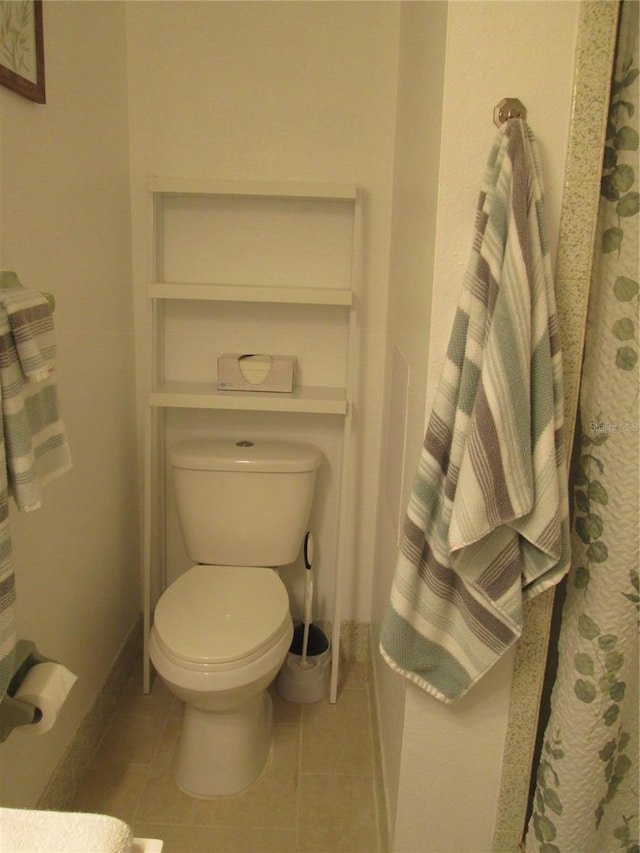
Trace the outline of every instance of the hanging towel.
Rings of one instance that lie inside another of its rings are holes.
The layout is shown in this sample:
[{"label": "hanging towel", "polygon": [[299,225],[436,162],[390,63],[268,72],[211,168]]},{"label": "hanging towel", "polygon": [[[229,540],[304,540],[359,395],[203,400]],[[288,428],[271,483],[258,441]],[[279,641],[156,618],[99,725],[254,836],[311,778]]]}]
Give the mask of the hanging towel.
[{"label": "hanging towel", "polygon": [[18,286],[12,289],[0,290],[0,301],[6,313],[12,338],[22,371],[28,381],[39,381],[48,377],[55,365],[56,350],[52,314],[48,300],[41,293]]},{"label": "hanging towel", "polygon": [[563,403],[561,359],[552,276],[545,230],[541,173],[534,135],[524,121],[512,118],[501,127],[489,157],[477,211],[472,252],[406,515],[389,605],[382,628],[380,652],[391,667],[440,700],[450,702],[461,698],[522,634],[522,602],[558,582],[569,568],[567,478],[563,441]]},{"label": "hanging towel", "polygon": [[0,441],[0,702],[2,700],[13,675],[14,655],[17,640],[15,610],[15,589],[9,525],[9,508],[4,447],[4,442]]},{"label": "hanging towel", "polygon": [[2,426],[0,437],[0,701],[4,695],[12,674],[13,656],[16,639],[15,612],[15,594],[9,521],[9,494],[13,497],[19,510],[30,511],[40,507],[42,502],[42,486],[71,468],[71,459],[65,429],[58,410],[56,385],[51,374],[55,363],[55,348],[53,322],[50,305],[41,293],[21,288],[0,290],[0,411]]},{"label": "hanging towel", "polygon": [[50,480],[69,470],[71,463],[66,433],[58,412],[57,389],[52,374],[55,363],[55,347],[51,309],[46,299],[41,293],[22,288],[0,291],[0,389],[9,490],[20,510],[30,511],[42,505],[42,487]]}]

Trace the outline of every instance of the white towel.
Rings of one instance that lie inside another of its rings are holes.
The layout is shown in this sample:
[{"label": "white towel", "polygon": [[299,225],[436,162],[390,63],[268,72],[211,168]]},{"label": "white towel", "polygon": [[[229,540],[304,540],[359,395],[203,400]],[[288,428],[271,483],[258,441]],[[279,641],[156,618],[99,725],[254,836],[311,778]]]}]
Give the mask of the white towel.
[{"label": "white towel", "polygon": [[34,810],[0,808],[0,853],[129,853],[133,850],[131,829],[123,822],[113,817],[95,814],[54,812]]}]

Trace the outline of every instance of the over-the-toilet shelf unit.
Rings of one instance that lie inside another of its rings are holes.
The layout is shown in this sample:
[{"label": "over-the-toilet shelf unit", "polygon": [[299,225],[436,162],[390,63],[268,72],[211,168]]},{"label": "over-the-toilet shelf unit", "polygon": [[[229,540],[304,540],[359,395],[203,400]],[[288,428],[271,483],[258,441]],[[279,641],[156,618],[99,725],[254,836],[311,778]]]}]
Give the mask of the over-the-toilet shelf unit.
[{"label": "over-the-toilet shelf unit", "polygon": [[[143,593],[144,599],[144,691],[149,692],[151,679],[148,644],[154,604],[165,583],[165,412],[169,409],[294,413],[318,417],[333,415],[342,418],[342,435],[338,481],[338,522],[335,549],[335,578],[332,619],[332,662],[329,701],[336,702],[344,585],[352,569],[353,511],[352,478],[352,420],[356,382],[358,344],[356,311],[360,281],[361,193],[357,185],[325,183],[221,181],[151,176],[148,181],[151,249],[151,280],[147,287],[148,319],[146,428],[145,432]],[[218,281],[165,281],[163,246],[165,238],[164,205],[176,197],[192,197],[199,204],[208,199],[221,199],[228,203],[256,200],[277,206],[279,202],[336,203],[341,211],[348,205],[350,235],[348,286],[296,286],[273,284],[231,284]],[[347,312],[346,326],[344,387],[305,386],[295,387],[292,393],[239,392],[217,391],[216,382],[166,381],[164,353],[164,307],[168,300],[193,300],[234,304],[249,303],[279,306],[333,307]]]}]

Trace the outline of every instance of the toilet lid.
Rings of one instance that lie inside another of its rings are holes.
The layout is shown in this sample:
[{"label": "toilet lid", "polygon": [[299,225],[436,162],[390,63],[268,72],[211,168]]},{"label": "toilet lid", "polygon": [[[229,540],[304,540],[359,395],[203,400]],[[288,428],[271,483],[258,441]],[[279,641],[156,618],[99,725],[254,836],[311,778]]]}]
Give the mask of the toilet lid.
[{"label": "toilet lid", "polygon": [[262,649],[271,646],[279,637],[289,617],[289,601],[286,589],[275,570],[258,567],[215,566],[196,565],[174,582],[161,597],[155,610],[154,625],[157,636],[170,654],[186,662],[216,665],[232,663],[254,655]]}]

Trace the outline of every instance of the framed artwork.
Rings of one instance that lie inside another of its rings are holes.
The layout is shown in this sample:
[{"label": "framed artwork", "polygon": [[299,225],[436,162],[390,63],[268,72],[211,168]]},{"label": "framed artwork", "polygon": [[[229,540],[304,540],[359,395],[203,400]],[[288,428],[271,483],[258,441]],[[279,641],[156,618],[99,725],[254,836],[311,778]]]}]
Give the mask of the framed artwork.
[{"label": "framed artwork", "polygon": [[0,0],[0,84],[37,103],[45,103],[44,49],[42,0]]}]

